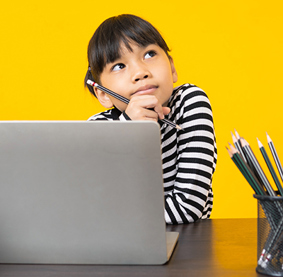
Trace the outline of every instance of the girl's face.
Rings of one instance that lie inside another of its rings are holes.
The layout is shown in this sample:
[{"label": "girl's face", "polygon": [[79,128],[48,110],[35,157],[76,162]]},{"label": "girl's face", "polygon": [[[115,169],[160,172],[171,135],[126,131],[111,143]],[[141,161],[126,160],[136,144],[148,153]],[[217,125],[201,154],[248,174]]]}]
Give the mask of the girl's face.
[{"label": "girl's face", "polygon": [[[101,85],[129,99],[135,95],[150,94],[155,95],[162,106],[166,106],[173,90],[173,85],[177,80],[177,74],[172,59],[169,59],[164,50],[157,45],[153,44],[143,47],[136,45],[138,44],[131,43],[130,45],[133,51],[128,50],[125,45],[122,45],[121,50],[121,57],[114,62],[106,64],[106,65],[100,77]],[[109,102],[121,111],[126,110],[126,104],[110,96],[106,95],[104,97],[109,98]]]}]

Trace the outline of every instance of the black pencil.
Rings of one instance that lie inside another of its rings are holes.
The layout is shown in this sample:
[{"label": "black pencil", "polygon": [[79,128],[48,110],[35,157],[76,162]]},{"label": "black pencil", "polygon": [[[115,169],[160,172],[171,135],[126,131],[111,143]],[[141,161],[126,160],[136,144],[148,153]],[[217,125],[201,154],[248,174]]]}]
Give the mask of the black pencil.
[{"label": "black pencil", "polygon": [[[247,162],[246,158],[242,149],[242,147],[240,143],[240,140],[234,136],[235,135],[231,132],[233,142],[236,148],[242,156],[245,162]],[[238,134],[235,129],[235,133],[238,137]]]},{"label": "black pencil", "polygon": [[[240,171],[242,173],[257,195],[267,195],[276,196],[276,195],[258,162],[254,154],[247,141],[246,142],[243,138],[239,138],[241,142],[242,149],[245,155],[240,155],[239,151],[229,143],[231,150],[227,149],[230,156]],[[278,219],[273,213],[269,211],[271,202],[267,201],[261,201],[260,203],[268,221],[272,231],[269,233],[259,259],[258,264],[259,265],[265,268],[268,264],[270,260],[275,254],[278,248],[278,242],[282,236],[283,224],[283,210],[280,204],[275,201],[274,206],[281,216],[281,218],[278,222]],[[244,161],[243,157],[246,157],[248,164]]]},{"label": "black pencil", "polygon": [[226,148],[230,156],[230,157],[238,168],[247,181],[255,192],[256,194],[261,195],[265,195],[266,193],[260,184],[257,178],[249,167],[247,163],[243,160],[243,158],[240,154],[233,146],[229,144],[231,149],[230,151],[228,148]]},{"label": "black pencil", "polygon": [[276,185],[281,196],[283,196],[283,189],[279,180],[274,169],[268,156],[264,147],[261,142],[257,139],[259,147],[259,148],[266,163],[269,170]]},{"label": "black pencil", "polygon": [[243,150],[249,158],[258,174],[259,177],[262,183],[269,194],[271,196],[276,196],[276,195],[266,176],[254,154],[246,140],[242,139],[241,142],[242,142]]},{"label": "black pencil", "polygon": [[[87,84],[92,85],[90,86],[96,87],[101,90],[108,94],[108,95],[112,96],[117,99],[127,104],[128,104],[130,100],[118,94],[113,91],[106,88],[90,80],[87,80]],[[165,118],[160,120],[170,126],[179,130],[183,130],[182,129],[180,126],[173,122]]]},{"label": "black pencil", "polygon": [[279,173],[282,180],[283,182],[283,171],[281,163],[277,154],[276,150],[272,141],[267,133],[266,132],[269,147],[273,157]]},{"label": "black pencil", "polygon": [[[262,205],[262,207],[265,211],[265,214],[268,220],[273,231],[269,235],[265,243],[264,248],[262,252],[262,256],[259,261],[259,265],[265,268],[271,259],[278,248],[278,246],[276,243],[280,237],[282,233],[283,221],[283,209],[281,205],[276,201],[274,201],[274,206],[278,211],[281,217],[280,221],[276,223],[277,220],[274,217],[272,213],[266,212],[267,210],[265,207],[268,202]],[[244,151],[252,162],[265,188],[270,196],[277,196],[270,184],[268,180],[258,162],[249,145],[248,142],[243,139],[241,140]]]}]

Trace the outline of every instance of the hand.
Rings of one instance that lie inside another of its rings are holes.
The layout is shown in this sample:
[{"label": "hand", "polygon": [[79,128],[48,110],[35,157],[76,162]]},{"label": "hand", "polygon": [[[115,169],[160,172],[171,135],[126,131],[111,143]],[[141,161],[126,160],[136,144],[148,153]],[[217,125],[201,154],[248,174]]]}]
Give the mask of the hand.
[{"label": "hand", "polygon": [[125,111],[128,116],[133,120],[147,120],[158,121],[158,119],[164,119],[164,115],[166,115],[170,112],[170,108],[166,107],[161,107],[163,106],[159,103],[157,98],[153,95],[137,95],[132,97]]}]

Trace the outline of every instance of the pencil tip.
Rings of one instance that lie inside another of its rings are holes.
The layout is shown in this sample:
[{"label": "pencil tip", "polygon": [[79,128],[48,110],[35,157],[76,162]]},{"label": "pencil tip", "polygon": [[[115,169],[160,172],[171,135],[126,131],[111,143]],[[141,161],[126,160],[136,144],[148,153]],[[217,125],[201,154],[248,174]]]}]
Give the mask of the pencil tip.
[{"label": "pencil tip", "polygon": [[240,139],[240,137],[237,131],[236,132],[236,128],[235,130],[234,128],[235,134],[238,140]]},{"label": "pencil tip", "polygon": [[257,140],[259,148],[263,147],[263,145],[257,137]]},{"label": "pencil tip", "polygon": [[246,141],[242,136],[240,140],[242,147],[243,147],[248,145],[247,141]]},{"label": "pencil tip", "polygon": [[267,132],[266,131],[267,139],[268,143],[273,141],[271,139]]},{"label": "pencil tip", "polygon": [[231,159],[233,155],[231,151],[227,146],[226,148],[230,157]]}]

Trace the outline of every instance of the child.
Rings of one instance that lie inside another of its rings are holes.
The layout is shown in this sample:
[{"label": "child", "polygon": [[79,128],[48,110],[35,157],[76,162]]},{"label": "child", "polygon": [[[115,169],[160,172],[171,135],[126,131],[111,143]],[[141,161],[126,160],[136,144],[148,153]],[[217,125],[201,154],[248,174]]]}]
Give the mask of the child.
[{"label": "child", "polygon": [[[169,48],[157,30],[148,22],[134,15],[125,14],[105,20],[98,28],[89,42],[88,51],[89,68],[86,75],[85,83],[88,87],[92,94],[96,96],[102,105],[109,110],[92,116],[89,120],[151,120],[156,121],[165,117],[179,125],[184,130],[178,130],[167,125],[160,121],[163,173],[165,201],[165,219],[168,224],[176,224],[194,222],[200,219],[205,219],[210,217],[213,201],[213,195],[211,186],[212,178],[216,165],[217,155],[212,113],[209,100],[204,92],[199,88],[190,84],[185,84],[174,89],[173,85],[177,80],[177,74],[172,58],[169,54]],[[86,84],[87,79],[89,79],[131,100],[128,105],[96,88]]]}]

